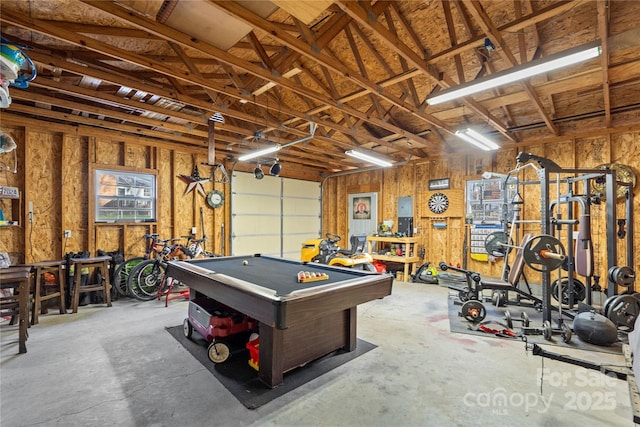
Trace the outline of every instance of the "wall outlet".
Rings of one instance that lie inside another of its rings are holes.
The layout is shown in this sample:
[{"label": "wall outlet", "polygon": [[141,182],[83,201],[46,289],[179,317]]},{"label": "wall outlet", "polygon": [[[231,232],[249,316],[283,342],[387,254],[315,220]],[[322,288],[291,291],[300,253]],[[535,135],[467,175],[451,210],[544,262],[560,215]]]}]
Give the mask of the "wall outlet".
[{"label": "wall outlet", "polygon": [[191,232],[191,234],[195,236],[197,232],[197,228],[196,227],[192,227]]},{"label": "wall outlet", "polygon": [[64,233],[64,238],[71,238],[72,233],[71,230],[65,230]]}]

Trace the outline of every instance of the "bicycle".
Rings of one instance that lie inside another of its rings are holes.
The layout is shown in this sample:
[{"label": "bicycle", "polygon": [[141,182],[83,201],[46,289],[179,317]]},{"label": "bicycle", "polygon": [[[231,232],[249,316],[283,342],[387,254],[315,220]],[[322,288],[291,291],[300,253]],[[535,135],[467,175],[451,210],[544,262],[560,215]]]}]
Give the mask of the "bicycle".
[{"label": "bicycle", "polygon": [[118,266],[114,273],[114,276],[112,280],[112,286],[120,296],[131,296],[131,295],[128,289],[128,278],[133,268],[142,262],[149,259],[151,255],[156,249],[159,250],[162,248],[157,246],[158,242],[157,239],[159,234],[155,233],[142,235],[142,237],[147,240],[145,255],[133,257],[126,260]]},{"label": "bicycle", "polygon": [[[172,299],[181,298],[188,299],[190,291],[188,287],[177,288],[178,290],[174,289],[175,287],[180,285],[180,282],[172,278],[167,279],[163,278],[157,292],[157,299],[160,300],[165,296],[165,308],[168,304],[168,301]],[[187,258],[200,258],[215,257],[216,255],[205,250],[204,245],[206,241],[206,235],[199,239],[196,239],[194,235],[181,236],[186,239],[186,245],[182,249]]]},{"label": "bicycle", "polygon": [[216,257],[217,255],[208,251],[206,251],[205,246],[207,238],[206,235],[199,239],[196,239],[194,235],[187,236],[181,236],[187,240],[186,247],[187,250],[185,251],[190,258],[203,258]]},{"label": "bicycle", "polygon": [[[167,239],[165,240],[156,238],[156,243],[154,249],[155,257],[150,259],[144,260],[135,266],[130,272],[127,281],[128,290],[131,296],[143,301],[147,301],[156,298],[158,294],[158,289],[164,284],[167,261],[174,259],[185,259],[189,258],[183,245],[177,244],[170,245],[169,243],[180,239],[179,238]],[[157,246],[162,242],[162,247],[158,251]]]}]

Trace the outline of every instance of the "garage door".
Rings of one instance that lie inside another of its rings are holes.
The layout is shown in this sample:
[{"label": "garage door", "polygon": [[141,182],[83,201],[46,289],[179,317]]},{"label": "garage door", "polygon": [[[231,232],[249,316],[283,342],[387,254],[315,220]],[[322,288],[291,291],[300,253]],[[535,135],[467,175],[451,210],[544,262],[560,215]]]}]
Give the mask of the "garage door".
[{"label": "garage door", "polygon": [[277,177],[267,175],[259,181],[250,173],[235,172],[232,177],[231,185],[232,195],[231,207],[232,213],[231,250],[232,255],[241,255],[258,253],[294,259],[299,259],[302,242],[319,237],[321,229],[320,183]]}]

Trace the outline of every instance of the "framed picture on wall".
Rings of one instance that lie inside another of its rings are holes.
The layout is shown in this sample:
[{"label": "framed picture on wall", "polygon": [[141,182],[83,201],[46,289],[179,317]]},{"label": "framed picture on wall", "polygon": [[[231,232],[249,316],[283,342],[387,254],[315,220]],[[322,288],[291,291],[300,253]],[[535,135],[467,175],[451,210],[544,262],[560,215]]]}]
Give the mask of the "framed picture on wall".
[{"label": "framed picture on wall", "polygon": [[371,197],[367,196],[368,197],[357,197],[353,199],[353,219],[371,219]]},{"label": "framed picture on wall", "polygon": [[448,178],[443,178],[439,179],[429,180],[428,185],[428,189],[432,191],[435,190],[440,190],[449,189],[450,187],[450,179]]}]

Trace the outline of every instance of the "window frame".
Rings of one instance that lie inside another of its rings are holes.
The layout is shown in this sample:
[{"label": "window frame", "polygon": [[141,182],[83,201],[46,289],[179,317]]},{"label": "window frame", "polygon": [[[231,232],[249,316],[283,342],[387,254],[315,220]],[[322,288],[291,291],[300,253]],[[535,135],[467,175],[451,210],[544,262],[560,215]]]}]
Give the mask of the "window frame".
[{"label": "window frame", "polygon": [[[158,218],[158,175],[156,170],[143,170],[131,168],[115,167],[111,165],[97,165],[93,168],[92,179],[92,203],[94,223],[156,223]],[[113,175],[115,183],[109,187],[104,181],[103,177]],[[116,207],[105,207],[104,200],[110,200],[116,202]],[[101,195],[100,190],[110,188],[115,190]],[[128,186],[121,183],[127,180],[133,183]],[[107,216],[104,212],[114,212],[114,216]],[[141,182],[148,182],[148,185],[140,185]],[[145,194],[135,194],[142,190]]]}]

